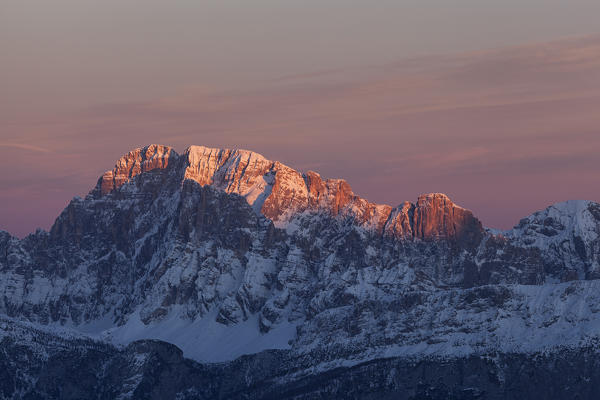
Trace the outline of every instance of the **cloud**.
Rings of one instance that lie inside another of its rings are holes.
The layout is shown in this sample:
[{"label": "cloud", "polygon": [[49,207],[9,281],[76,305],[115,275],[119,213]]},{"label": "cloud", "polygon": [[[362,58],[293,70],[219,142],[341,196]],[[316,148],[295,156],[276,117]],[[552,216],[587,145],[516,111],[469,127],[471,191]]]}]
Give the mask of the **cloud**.
[{"label": "cloud", "polygon": [[53,152],[50,149],[34,145],[23,144],[15,143],[0,142],[0,147],[4,147],[15,148],[23,150],[26,150],[35,152],[48,153]]},{"label": "cloud", "polygon": [[[305,135],[322,134],[323,127],[358,121],[368,122],[407,115],[518,105],[526,108],[531,104],[567,100],[592,99],[600,94],[600,35],[583,38],[463,54],[420,57],[389,65],[353,70],[328,70],[275,79],[254,90],[211,91],[187,89],[159,99],[149,99],[144,102],[103,104],[87,108],[81,116],[83,123],[127,123],[151,125],[171,122],[173,130],[195,128],[199,131],[258,131],[265,135],[270,135],[279,128],[301,129]],[[312,77],[323,78],[318,80],[304,79]]]}]

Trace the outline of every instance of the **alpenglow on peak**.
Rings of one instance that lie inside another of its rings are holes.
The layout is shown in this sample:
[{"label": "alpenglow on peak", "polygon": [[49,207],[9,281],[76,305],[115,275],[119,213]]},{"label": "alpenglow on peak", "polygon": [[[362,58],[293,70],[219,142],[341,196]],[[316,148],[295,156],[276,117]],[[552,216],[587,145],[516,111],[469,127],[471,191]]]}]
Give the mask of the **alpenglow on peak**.
[{"label": "alpenglow on peak", "polygon": [[152,144],[131,151],[118,160],[114,168],[103,174],[92,194],[96,196],[104,196],[117,191],[140,174],[149,173],[164,175],[180,181],[191,180],[203,186],[208,185],[225,192],[241,195],[254,210],[274,222],[276,226],[283,227],[295,216],[308,212],[325,213],[332,216],[349,217],[362,226],[370,228],[378,233],[406,238],[433,239],[440,238],[475,239],[481,235],[483,228],[479,220],[470,211],[456,205],[443,193],[435,193],[420,195],[416,203],[405,202],[397,206],[373,203],[354,194],[349,184],[344,179],[324,179],[314,171],[302,173],[278,161],[272,161],[253,151],[237,149],[224,149],[193,145],[188,147],[181,156],[170,146]]}]

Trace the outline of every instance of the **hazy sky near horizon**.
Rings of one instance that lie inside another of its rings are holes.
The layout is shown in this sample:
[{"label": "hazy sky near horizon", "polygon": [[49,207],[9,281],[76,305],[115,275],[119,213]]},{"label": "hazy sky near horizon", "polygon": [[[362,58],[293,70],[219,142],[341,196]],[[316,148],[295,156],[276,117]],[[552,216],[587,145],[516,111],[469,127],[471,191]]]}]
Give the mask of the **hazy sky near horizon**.
[{"label": "hazy sky near horizon", "polygon": [[170,144],[181,152],[190,144],[251,149],[304,171],[312,168],[327,177],[344,177],[358,194],[371,200],[395,205],[426,192],[445,192],[458,203],[469,208],[489,227],[507,228],[532,211],[565,199],[582,198],[600,201],[600,27],[600,1],[519,0],[495,1],[458,0],[354,1],[350,0],[258,1],[57,0],[53,1],[0,0],[0,169],[0,228],[21,236],[39,227],[47,229],[71,197],[87,193],[99,176],[127,151],[150,143]]}]

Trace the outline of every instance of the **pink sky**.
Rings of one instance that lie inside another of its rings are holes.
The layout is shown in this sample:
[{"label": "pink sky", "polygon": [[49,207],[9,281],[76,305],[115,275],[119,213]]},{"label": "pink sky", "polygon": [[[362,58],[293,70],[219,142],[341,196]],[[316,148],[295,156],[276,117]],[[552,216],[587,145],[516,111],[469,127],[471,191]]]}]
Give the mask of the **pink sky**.
[{"label": "pink sky", "polygon": [[[75,42],[72,58],[67,47],[46,65],[26,63],[34,54],[24,41],[21,58],[11,59],[1,95],[0,127],[0,229],[22,236],[40,226],[46,230],[69,200],[90,190],[99,176],[127,151],[153,142],[171,145],[181,152],[190,144],[251,149],[303,171],[313,169],[328,177],[345,177],[356,193],[372,201],[395,205],[427,192],[444,192],[459,204],[472,210],[487,226],[505,229],[515,225],[521,217],[560,200],[581,199],[600,201],[600,35],[589,34],[551,40],[519,36],[506,45],[496,39],[476,45],[442,46],[443,42],[423,39],[431,51],[406,50],[395,54],[367,54],[368,38],[358,47],[371,58],[361,64],[357,59],[314,54],[312,61],[296,68],[279,59],[267,52],[278,44],[269,42],[255,55],[266,59],[219,69],[216,60],[200,76],[187,76],[186,60],[197,66],[196,55],[177,54],[180,72],[171,76],[144,62],[123,61],[121,73],[91,56],[87,59]],[[222,37],[223,51],[238,51],[233,40]],[[12,44],[28,39],[16,27]],[[258,72],[239,73],[239,69],[269,65]],[[106,46],[119,48],[115,41],[97,42],[103,52]],[[175,72],[171,64],[164,71]],[[88,60],[100,63],[87,65]]]}]

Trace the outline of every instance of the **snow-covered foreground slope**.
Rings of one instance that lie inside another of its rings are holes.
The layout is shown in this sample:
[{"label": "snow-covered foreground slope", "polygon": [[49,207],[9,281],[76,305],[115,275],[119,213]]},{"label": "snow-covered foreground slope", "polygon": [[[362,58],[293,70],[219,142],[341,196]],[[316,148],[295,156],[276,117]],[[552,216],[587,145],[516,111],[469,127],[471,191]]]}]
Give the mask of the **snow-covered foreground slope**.
[{"label": "snow-covered foreground slope", "polygon": [[193,320],[186,318],[182,318],[182,313],[174,310],[163,319],[145,325],[136,312],[123,325],[115,327],[109,320],[104,326],[96,321],[91,323],[72,327],[73,330],[116,345],[126,345],[134,341],[142,339],[156,339],[175,344],[182,350],[185,356],[202,362],[219,362],[230,361],[247,354],[254,354],[269,349],[291,349],[290,345],[296,336],[297,324],[281,324],[268,332],[264,333],[258,329],[258,316],[252,316],[247,320],[231,325],[225,325],[216,321],[214,312],[203,317]]},{"label": "snow-covered foreground slope", "polygon": [[[517,353],[532,353],[566,347],[571,348],[584,347],[600,338],[600,281],[576,281],[562,284],[537,286],[515,285],[485,286],[463,290],[457,289],[433,292],[415,292],[379,303],[361,302],[352,305],[328,310],[307,321],[280,324],[267,332],[260,332],[256,315],[243,322],[228,326],[215,321],[214,314],[194,320],[181,318],[182,314],[175,311],[163,319],[145,325],[135,313],[124,325],[103,329],[95,324],[76,326],[76,330],[118,344],[126,344],[139,339],[158,339],[175,344],[182,349],[185,356],[204,362],[230,361],[244,354],[253,354],[268,349],[287,349],[298,355],[326,353],[319,358],[328,368],[338,365],[348,366],[371,359],[385,357],[420,356],[457,357],[494,352]],[[407,308],[403,302],[416,300],[422,303]]]},{"label": "snow-covered foreground slope", "polygon": [[314,172],[301,173],[250,151],[211,149],[193,145],[181,156],[166,146],[153,145],[130,152],[105,174],[86,198],[75,198],[61,214],[49,232],[38,231],[22,240],[0,232],[0,313],[11,318],[49,327],[62,327],[123,346],[137,339],[159,339],[178,345],[187,357],[206,362],[228,361],[268,349],[278,349],[297,359],[310,359],[309,368],[347,366],[384,357],[466,357],[493,352],[526,353],[587,346],[600,335],[599,267],[600,257],[600,204],[586,201],[559,203],[524,219],[513,229],[502,233],[484,229],[476,217],[441,194],[421,195],[415,203],[405,202],[397,206],[374,204],[353,194],[345,180],[324,179]]},{"label": "snow-covered foreground slope", "polygon": [[551,352],[527,353],[498,353],[440,358],[431,356],[378,358],[350,366],[327,369],[314,358],[295,356],[288,351],[268,351],[220,364],[202,364],[183,358],[180,349],[167,343],[154,340],[137,341],[121,348],[56,329],[0,317],[0,397],[11,399],[209,399],[280,399],[351,398],[404,399],[536,399],[541,398],[572,399],[575,392],[580,399],[595,398],[600,380],[600,359],[597,354],[597,342],[578,348],[556,348]]}]

